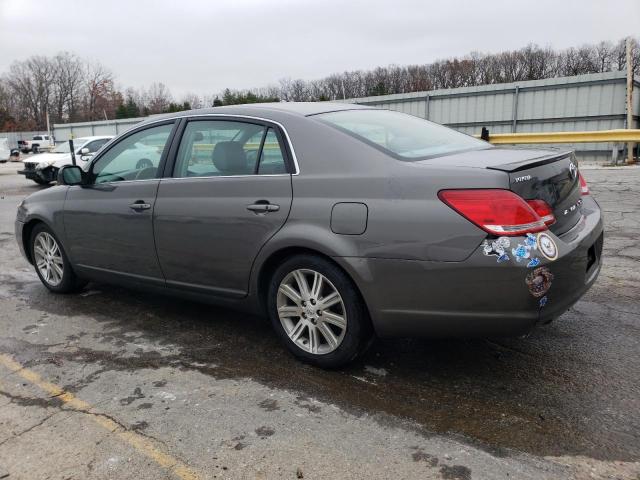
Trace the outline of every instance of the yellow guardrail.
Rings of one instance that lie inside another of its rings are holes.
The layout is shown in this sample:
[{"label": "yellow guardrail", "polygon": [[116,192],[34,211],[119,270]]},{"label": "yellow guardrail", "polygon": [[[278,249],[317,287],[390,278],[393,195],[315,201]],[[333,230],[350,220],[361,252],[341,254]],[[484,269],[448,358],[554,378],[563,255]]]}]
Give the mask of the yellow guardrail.
[{"label": "yellow guardrail", "polygon": [[[194,151],[201,152],[212,152],[216,144],[213,143],[209,144],[205,144],[202,143],[198,144],[194,144],[192,148]],[[247,150],[258,150],[261,144],[257,143],[247,143],[242,146]],[[265,143],[262,149],[266,150],[279,149],[279,145],[276,143]]]},{"label": "yellow guardrail", "polygon": [[[616,129],[614,130],[590,131],[561,132],[510,133],[489,134],[488,141],[493,144],[538,144],[561,143],[588,143],[609,142],[613,143],[622,142],[640,142],[640,129]],[[480,139],[480,134],[474,136]]]}]

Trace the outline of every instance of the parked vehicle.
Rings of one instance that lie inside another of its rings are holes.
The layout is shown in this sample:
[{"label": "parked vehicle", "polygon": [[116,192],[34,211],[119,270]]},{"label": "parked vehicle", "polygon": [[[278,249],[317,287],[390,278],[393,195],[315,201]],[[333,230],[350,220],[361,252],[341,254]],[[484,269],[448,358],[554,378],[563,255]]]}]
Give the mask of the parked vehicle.
[{"label": "parked vehicle", "polygon": [[0,163],[6,163],[9,159],[11,152],[8,145],[8,140],[5,138],[0,138]]},{"label": "parked vehicle", "polygon": [[[30,195],[19,205],[15,227],[18,244],[47,289],[61,293],[76,291],[91,279],[198,299],[268,314],[279,337],[295,356],[322,367],[341,366],[363,352],[374,336],[417,336],[520,335],[561,315],[589,289],[600,271],[604,229],[599,206],[590,194],[571,152],[500,148],[428,121],[400,113],[344,104],[320,103],[279,103],[247,106],[232,106],[186,112],[147,121],[115,139],[83,167],[67,166],[59,170],[59,186]],[[149,166],[137,152],[137,144],[155,145],[160,157]]]},{"label": "parked vehicle", "polygon": [[[72,164],[69,142],[64,142],[59,145],[49,153],[45,153],[35,156],[28,157],[23,160],[23,169],[17,172],[26,176],[25,177],[43,185],[48,184],[56,180],[58,171],[62,166]],[[74,140],[74,146],[77,165],[83,166],[103,145],[113,138],[112,136],[94,136],[78,138]]]},{"label": "parked vehicle", "polygon": [[17,142],[20,150],[24,153],[39,153],[39,151],[52,145],[52,140],[49,135],[36,135],[30,140],[20,140]]}]

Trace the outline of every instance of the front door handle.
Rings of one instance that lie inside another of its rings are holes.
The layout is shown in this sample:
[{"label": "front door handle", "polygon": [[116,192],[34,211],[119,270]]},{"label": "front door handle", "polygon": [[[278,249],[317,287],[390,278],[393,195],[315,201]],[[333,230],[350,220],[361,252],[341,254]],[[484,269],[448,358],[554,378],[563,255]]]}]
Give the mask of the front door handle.
[{"label": "front door handle", "polygon": [[145,201],[137,201],[129,205],[129,209],[130,208],[136,211],[140,211],[147,210],[151,208],[151,205],[148,203],[143,202]]},{"label": "front door handle", "polygon": [[255,213],[265,213],[279,211],[280,207],[279,205],[267,203],[256,203],[247,206],[246,208],[251,211]]}]

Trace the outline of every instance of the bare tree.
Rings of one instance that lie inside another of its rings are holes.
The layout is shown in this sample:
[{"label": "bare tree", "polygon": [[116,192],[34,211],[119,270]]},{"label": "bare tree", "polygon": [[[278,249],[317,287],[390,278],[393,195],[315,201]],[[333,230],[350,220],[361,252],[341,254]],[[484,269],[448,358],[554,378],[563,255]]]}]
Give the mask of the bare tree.
[{"label": "bare tree", "polygon": [[108,104],[107,99],[112,97],[114,89],[113,76],[110,71],[98,62],[93,62],[85,65],[84,80],[85,88],[84,113],[83,117],[87,120],[94,120],[105,117],[105,104]]},{"label": "bare tree", "polygon": [[173,98],[168,88],[161,82],[156,82],[151,84],[147,92],[147,106],[150,114],[156,114],[161,113],[167,110]]},{"label": "bare tree", "polygon": [[76,56],[68,52],[62,52],[53,58],[54,77],[53,94],[53,120],[60,121],[66,120],[73,121],[77,119],[77,110],[78,110],[83,87],[83,73],[84,66],[82,61]]}]

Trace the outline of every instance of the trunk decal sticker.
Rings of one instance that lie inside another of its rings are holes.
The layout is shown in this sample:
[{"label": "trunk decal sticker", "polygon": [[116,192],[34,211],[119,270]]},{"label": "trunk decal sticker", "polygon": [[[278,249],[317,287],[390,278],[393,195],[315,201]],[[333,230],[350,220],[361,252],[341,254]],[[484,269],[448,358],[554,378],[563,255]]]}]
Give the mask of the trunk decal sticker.
[{"label": "trunk decal sticker", "polygon": [[556,260],[558,256],[558,252],[557,247],[554,241],[551,236],[546,233],[539,233],[537,237],[537,245],[540,251],[544,257],[551,261]]},{"label": "trunk decal sticker", "polygon": [[539,266],[540,262],[539,258],[535,257],[531,259],[527,265],[527,268],[534,268],[538,266]]},{"label": "trunk decal sticker", "polygon": [[547,296],[542,296],[544,297],[540,298],[539,303],[540,308],[544,307],[547,303],[548,299]]},{"label": "trunk decal sticker", "polygon": [[[529,289],[529,292],[536,298],[541,298],[547,293],[551,286],[554,277],[547,267],[538,267],[526,276],[525,281]],[[546,299],[544,303],[546,304]]]},{"label": "trunk decal sticker", "polygon": [[494,256],[498,257],[497,262],[499,263],[510,260],[505,250],[510,247],[511,243],[510,239],[507,237],[499,237],[497,240],[493,241],[484,240],[482,245],[484,256]]},{"label": "trunk decal sticker", "polygon": [[518,263],[523,259],[527,259],[530,258],[530,253],[531,247],[522,244],[518,244],[516,248],[512,249],[512,253]]}]

